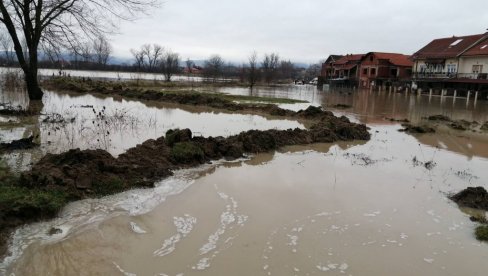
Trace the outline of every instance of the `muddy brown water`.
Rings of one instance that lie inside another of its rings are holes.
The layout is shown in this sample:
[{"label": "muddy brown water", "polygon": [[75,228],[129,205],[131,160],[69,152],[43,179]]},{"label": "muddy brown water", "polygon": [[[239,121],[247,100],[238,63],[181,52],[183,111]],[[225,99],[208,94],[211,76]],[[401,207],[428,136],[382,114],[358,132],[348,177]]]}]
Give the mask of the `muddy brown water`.
[{"label": "muddy brown water", "polygon": [[[456,107],[446,101],[442,104],[426,97],[380,94],[370,95],[365,91],[350,95],[309,90],[321,99],[313,103],[325,105],[340,103],[351,104],[352,109],[335,111],[355,120],[368,123],[373,135],[371,141],[289,147],[278,152],[257,155],[247,160],[209,164],[195,169],[176,172],[175,176],[159,182],[154,189],[130,191],[109,197],[76,202],[67,206],[56,220],[25,226],[14,234],[10,255],[0,265],[0,271],[7,275],[294,275],[487,275],[488,244],[475,241],[472,232],[477,225],[469,220],[469,215],[477,210],[460,209],[445,196],[469,186],[487,186],[488,147],[484,136],[455,131],[415,136],[397,132],[401,125],[387,121],[384,117],[406,118],[413,120],[431,114],[451,114],[452,119],[486,120],[486,102]],[[418,162],[413,162],[414,158],[421,162],[433,161],[436,165],[429,169]],[[307,87],[300,90],[280,91],[281,95],[306,92]],[[53,227],[62,231],[53,235],[47,234]]]},{"label": "muddy brown water", "polygon": [[[5,123],[12,118],[4,117],[4,123],[0,124],[0,137],[4,142],[36,135],[40,137],[35,140],[42,146],[36,150],[20,151],[6,157],[10,165],[20,170],[27,168],[30,163],[35,162],[46,153],[60,153],[74,148],[89,149],[103,149],[116,156],[137,145],[149,139],[154,139],[165,135],[166,130],[180,128],[190,128],[195,135],[210,136],[230,136],[246,130],[255,129],[263,130],[272,129],[305,128],[302,124],[293,120],[264,118],[263,116],[216,111],[197,107],[179,107],[173,104],[167,104],[155,102],[141,102],[109,97],[98,97],[91,95],[79,95],[46,91],[43,101],[44,105],[41,116],[23,118],[20,122],[14,118],[13,124]],[[2,94],[4,99],[8,98],[14,104],[24,106],[29,103],[15,92],[10,95]]]}]

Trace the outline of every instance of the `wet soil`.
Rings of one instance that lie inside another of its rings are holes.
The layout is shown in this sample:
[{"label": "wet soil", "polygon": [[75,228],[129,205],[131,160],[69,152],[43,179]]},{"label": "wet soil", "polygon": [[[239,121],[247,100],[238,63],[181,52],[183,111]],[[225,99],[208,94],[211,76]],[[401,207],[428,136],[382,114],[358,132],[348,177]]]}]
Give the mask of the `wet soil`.
[{"label": "wet soil", "polygon": [[[306,110],[294,112],[295,116],[306,118],[322,118],[308,129],[268,130],[264,131],[252,130],[228,137],[194,137],[189,129],[168,131],[165,137],[149,140],[133,148],[116,158],[103,150],[82,150],[76,149],[60,154],[48,154],[32,167],[32,170],[22,174],[17,182],[5,188],[10,192],[20,195],[18,200],[6,199],[0,207],[0,223],[3,234],[0,246],[5,244],[6,231],[22,224],[55,216],[58,210],[70,201],[103,196],[134,188],[145,187],[152,187],[155,181],[172,175],[172,170],[197,166],[213,160],[222,159],[234,159],[242,157],[246,154],[260,153],[274,150],[284,146],[338,141],[343,140],[370,140],[370,135],[366,126],[350,122],[346,117],[336,117],[329,112],[311,107]],[[31,193],[47,195],[34,203],[29,201]],[[53,206],[50,202],[57,202]]]},{"label": "wet soil", "polygon": [[40,146],[34,142],[33,141],[35,137],[34,136],[30,136],[31,137],[16,140],[6,143],[0,143],[0,153],[7,151],[10,151],[24,149],[29,149]]},{"label": "wet soil", "polygon": [[403,129],[400,129],[401,132],[414,133],[422,134],[423,133],[435,133],[435,129],[429,126],[425,125],[414,125],[407,123],[403,124],[402,125]]},{"label": "wet soil", "polygon": [[450,199],[457,203],[459,205],[465,207],[473,208],[488,211],[488,192],[482,187],[469,187],[465,189],[454,195],[450,196]]}]

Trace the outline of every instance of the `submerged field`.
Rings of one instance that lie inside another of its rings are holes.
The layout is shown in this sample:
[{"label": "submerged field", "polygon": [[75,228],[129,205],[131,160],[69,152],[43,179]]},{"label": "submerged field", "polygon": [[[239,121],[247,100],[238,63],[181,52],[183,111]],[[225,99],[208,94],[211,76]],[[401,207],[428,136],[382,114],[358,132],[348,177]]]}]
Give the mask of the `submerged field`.
[{"label": "submerged field", "polygon": [[[339,116],[345,115],[350,121],[367,124],[372,138],[368,141],[355,141],[286,146],[228,161],[221,159],[203,163],[197,167],[174,171],[174,175],[157,182],[154,188],[131,190],[105,197],[74,202],[65,207],[55,219],[20,227],[10,240],[9,253],[0,265],[0,273],[22,275],[271,275],[485,275],[488,244],[475,240],[474,230],[478,224],[469,220],[470,215],[485,215],[480,210],[460,208],[446,197],[469,186],[487,186],[488,140],[482,126],[488,119],[488,105],[484,102],[473,103],[392,93],[361,91],[321,91],[309,86],[283,86],[270,88],[261,87],[251,91],[240,87],[194,88],[192,93],[227,93],[217,99],[260,107],[237,109],[231,104],[216,106],[214,101],[197,102],[161,101],[161,97],[140,100],[131,89],[112,95],[108,91],[47,92],[41,117],[5,117],[0,128],[2,142],[35,135],[40,146],[4,154],[5,161],[15,172],[28,170],[47,153],[62,153],[75,148],[105,150],[116,158],[146,140],[164,136],[169,129],[190,128],[194,135],[228,137],[253,129],[265,130],[308,129],[312,123],[305,117],[264,107],[264,103],[272,103],[289,110],[305,109],[309,105],[321,106]],[[464,131],[422,118],[440,114],[453,119],[479,123],[476,128]],[[436,129],[436,133],[414,134],[399,132],[405,119],[414,125],[429,123]],[[301,101],[277,100],[272,98],[294,99]]]}]

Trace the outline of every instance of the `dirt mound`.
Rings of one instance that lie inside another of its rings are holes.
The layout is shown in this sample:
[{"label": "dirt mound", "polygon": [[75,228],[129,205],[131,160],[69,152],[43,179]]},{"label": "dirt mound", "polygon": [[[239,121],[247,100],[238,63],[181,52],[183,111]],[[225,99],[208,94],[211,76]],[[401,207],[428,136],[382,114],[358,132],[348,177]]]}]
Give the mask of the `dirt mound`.
[{"label": "dirt mound", "polygon": [[431,115],[433,116],[429,116],[428,115],[427,120],[434,121],[439,121],[450,122],[451,120],[450,118],[444,115]]},{"label": "dirt mound", "polygon": [[429,126],[425,125],[417,125],[407,124],[403,124],[401,125],[405,128],[398,130],[402,132],[412,133],[416,133],[420,134],[427,133],[435,133],[435,129]]},{"label": "dirt mound", "polygon": [[473,208],[480,209],[488,211],[488,192],[482,187],[469,187],[450,197],[450,199],[454,201],[461,206]]},{"label": "dirt mound", "polygon": [[39,145],[33,142],[33,141],[35,137],[34,136],[30,136],[30,137],[12,141],[13,142],[5,143],[0,143],[0,152],[3,151],[8,151],[24,149],[28,149],[33,148],[39,146]]},{"label": "dirt mound", "polygon": [[486,131],[488,131],[488,121],[487,121],[481,126],[481,130]]}]

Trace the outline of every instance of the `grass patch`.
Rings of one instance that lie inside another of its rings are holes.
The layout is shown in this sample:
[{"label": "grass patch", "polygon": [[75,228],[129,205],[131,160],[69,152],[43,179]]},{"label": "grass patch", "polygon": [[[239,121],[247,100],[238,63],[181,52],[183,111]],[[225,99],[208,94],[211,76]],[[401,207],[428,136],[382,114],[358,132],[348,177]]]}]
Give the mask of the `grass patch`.
[{"label": "grass patch", "polygon": [[174,144],[174,145],[171,150],[171,155],[173,159],[179,163],[192,163],[196,161],[201,163],[204,159],[204,153],[202,149],[195,144],[191,142],[181,142]]},{"label": "grass patch", "polygon": [[481,225],[476,228],[475,233],[476,239],[482,241],[488,241],[488,225]]},{"label": "grass patch", "polygon": [[0,209],[6,214],[14,215],[18,217],[35,218],[40,217],[51,216],[55,214],[64,206],[69,202],[68,197],[66,193],[60,190],[51,190],[47,191],[22,187],[14,185],[6,185],[2,183],[0,186]]},{"label": "grass patch", "polygon": [[124,182],[120,179],[115,177],[106,181],[94,184],[93,186],[93,190],[97,196],[103,197],[104,196],[118,193],[123,191],[126,190],[126,186]]}]

